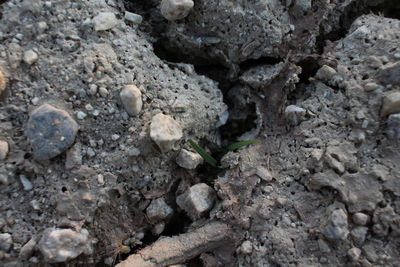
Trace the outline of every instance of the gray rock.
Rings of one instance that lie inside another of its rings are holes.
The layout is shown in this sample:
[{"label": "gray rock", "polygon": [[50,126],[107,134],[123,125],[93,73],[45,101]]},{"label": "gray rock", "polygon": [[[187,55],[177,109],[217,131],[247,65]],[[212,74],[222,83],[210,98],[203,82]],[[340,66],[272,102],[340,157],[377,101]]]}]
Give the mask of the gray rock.
[{"label": "gray rock", "polygon": [[400,139],[400,113],[396,114],[392,114],[388,116],[386,133],[389,138],[392,139]]},{"label": "gray rock", "polygon": [[148,219],[152,222],[156,222],[164,220],[169,217],[173,214],[173,209],[165,202],[164,198],[157,198],[152,201],[148,207],[147,206],[146,212]]},{"label": "gray rock", "polygon": [[119,21],[116,17],[114,13],[110,12],[102,12],[93,18],[92,22],[94,26],[95,31],[103,31],[111,29],[118,25]]},{"label": "gray rock", "polygon": [[328,223],[325,229],[324,233],[327,238],[335,240],[345,240],[347,237],[349,233],[348,228],[347,218],[347,214],[341,209],[337,209],[332,212],[332,213],[329,218]]},{"label": "gray rock", "polygon": [[140,24],[143,20],[142,16],[139,15],[131,12],[126,11],[125,14],[125,19],[133,23],[134,24]]},{"label": "gray rock", "polygon": [[192,8],[193,8],[194,4],[193,0],[162,0],[160,7],[161,14],[168,20],[172,21],[180,19],[182,19],[187,16]]},{"label": "gray rock", "polygon": [[321,67],[316,74],[316,78],[317,78],[323,81],[329,82],[333,77],[336,73],[336,70],[331,67],[325,65]]},{"label": "gray rock", "polygon": [[78,142],[66,151],[66,158],[65,165],[66,169],[71,169],[76,167],[80,167],[82,164],[82,163],[81,144]]},{"label": "gray rock", "polygon": [[26,132],[27,135],[33,148],[34,158],[38,160],[45,160],[53,158],[59,155],[71,146],[75,139],[76,134],[78,130],[78,125],[66,111],[57,108],[48,104],[44,104],[33,111],[29,119]]},{"label": "gray rock", "polygon": [[39,58],[37,53],[32,50],[28,50],[26,51],[25,51],[23,56],[23,60],[26,64],[31,65],[37,61],[38,59]]},{"label": "gray rock", "polygon": [[177,164],[181,167],[187,169],[194,169],[203,161],[202,157],[199,154],[183,149],[182,148],[176,159]]},{"label": "gray rock", "polygon": [[381,116],[383,117],[389,115],[389,114],[400,113],[400,91],[399,91],[388,94],[383,99],[383,101],[381,111]]},{"label": "gray rock", "polygon": [[25,191],[28,191],[32,189],[33,187],[32,183],[29,181],[25,175],[20,175],[19,177]]},{"label": "gray rock", "polygon": [[1,233],[0,236],[0,250],[6,252],[8,252],[10,250],[13,243],[13,242],[11,234],[7,233]]},{"label": "gray rock", "polygon": [[120,97],[126,111],[129,115],[134,116],[138,115],[140,112],[142,108],[143,104],[141,96],[141,92],[135,85],[131,84],[126,86],[125,86],[123,90],[120,93]]},{"label": "gray rock", "polygon": [[158,146],[162,152],[166,152],[173,148],[175,142],[182,138],[183,135],[181,126],[170,116],[159,113],[153,117],[151,122],[150,129],[150,137]]},{"label": "gray rock", "polygon": [[297,125],[301,123],[301,122],[305,120],[306,110],[300,107],[298,107],[294,105],[290,105],[286,107],[285,112],[285,116],[288,121],[293,125]]},{"label": "gray rock", "polygon": [[361,254],[361,250],[358,248],[354,247],[350,249],[349,249],[347,253],[348,258],[353,262],[357,262],[359,259]]},{"label": "gray rock", "polygon": [[352,238],[355,242],[358,245],[362,245],[365,241],[366,235],[368,231],[368,228],[363,226],[359,226],[351,230],[350,234]]},{"label": "gray rock", "polygon": [[19,254],[19,258],[25,260],[29,259],[32,255],[35,248],[37,244],[37,241],[35,237],[33,237],[22,247]]},{"label": "gray rock", "polygon": [[366,214],[359,212],[355,213],[352,217],[352,219],[355,224],[363,226],[367,224],[369,220],[369,216]]},{"label": "gray rock", "polygon": [[241,244],[240,249],[241,253],[246,254],[251,254],[253,249],[253,243],[252,245],[251,241],[247,240],[245,241]]},{"label": "gray rock", "polygon": [[43,236],[39,242],[38,246],[46,261],[52,263],[69,261],[77,257],[83,253],[87,254],[90,253],[91,249],[88,236],[90,235],[86,229],[82,229],[81,232],[77,232],[70,229],[58,229],[50,228],[45,231]]},{"label": "gray rock", "polygon": [[212,208],[216,198],[216,193],[211,187],[204,183],[200,183],[191,187],[181,195],[178,196],[176,200],[177,203],[180,208],[186,211],[186,212],[193,221],[199,218]]}]

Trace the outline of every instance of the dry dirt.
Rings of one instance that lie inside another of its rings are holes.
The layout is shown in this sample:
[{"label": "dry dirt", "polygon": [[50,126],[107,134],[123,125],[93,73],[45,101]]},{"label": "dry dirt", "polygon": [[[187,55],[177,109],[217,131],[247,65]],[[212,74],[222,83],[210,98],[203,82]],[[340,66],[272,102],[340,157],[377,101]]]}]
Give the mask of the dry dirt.
[{"label": "dry dirt", "polygon": [[[0,3],[0,265],[7,266],[268,266],[400,266],[400,3],[396,0],[263,0],[258,1],[196,0],[187,17],[169,22],[160,14],[160,0],[106,0],[71,1],[11,0]],[[194,140],[219,160],[219,168],[214,168],[201,161],[189,144],[188,139]],[[226,153],[220,150],[236,141],[259,138],[260,142]],[[120,93],[128,84],[135,91],[128,100]],[[43,106],[55,112],[45,114]]]}]

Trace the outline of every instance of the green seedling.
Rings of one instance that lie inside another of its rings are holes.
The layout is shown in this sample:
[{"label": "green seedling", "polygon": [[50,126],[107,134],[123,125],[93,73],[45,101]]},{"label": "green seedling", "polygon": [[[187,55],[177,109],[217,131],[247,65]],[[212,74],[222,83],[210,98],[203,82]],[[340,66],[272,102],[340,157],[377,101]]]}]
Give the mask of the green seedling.
[{"label": "green seedling", "polygon": [[[216,168],[218,164],[218,161],[203,149],[195,142],[191,139],[189,139],[189,143],[192,148],[203,158],[205,162],[212,166]],[[261,141],[257,139],[253,139],[255,140],[248,140],[244,141],[236,142],[228,146],[228,147],[222,150],[226,152],[233,151],[234,151],[242,147],[259,142]]]}]

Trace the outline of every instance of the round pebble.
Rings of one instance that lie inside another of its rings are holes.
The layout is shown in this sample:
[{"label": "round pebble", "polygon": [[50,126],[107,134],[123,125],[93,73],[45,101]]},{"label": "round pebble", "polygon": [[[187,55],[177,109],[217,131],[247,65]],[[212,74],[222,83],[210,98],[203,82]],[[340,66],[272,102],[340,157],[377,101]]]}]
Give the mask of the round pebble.
[{"label": "round pebble", "polygon": [[75,139],[76,134],[78,130],[78,125],[67,112],[48,104],[44,104],[33,111],[29,119],[26,132],[32,146],[34,158],[38,160],[45,160],[53,158],[57,156],[66,150],[71,146]]},{"label": "round pebble", "polygon": [[160,7],[161,12],[162,16],[168,20],[172,21],[185,18],[189,13],[192,8],[193,8],[194,4],[193,0],[162,0]]},{"label": "round pebble", "polygon": [[140,112],[142,108],[143,104],[141,96],[141,92],[135,85],[131,84],[126,86],[125,86],[123,90],[120,93],[120,97],[126,111],[129,115],[134,116],[138,115]]}]

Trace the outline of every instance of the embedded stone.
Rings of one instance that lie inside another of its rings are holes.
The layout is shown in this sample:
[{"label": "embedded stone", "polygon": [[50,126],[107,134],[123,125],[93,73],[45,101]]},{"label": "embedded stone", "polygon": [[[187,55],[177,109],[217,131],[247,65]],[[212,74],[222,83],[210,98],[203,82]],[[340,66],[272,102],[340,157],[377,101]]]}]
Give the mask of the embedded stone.
[{"label": "embedded stone", "polygon": [[131,84],[126,86],[125,86],[123,90],[120,93],[120,97],[126,111],[129,115],[134,116],[138,115],[140,112],[142,108],[143,104],[141,96],[141,92],[135,85]]},{"label": "embedded stone", "polygon": [[94,26],[95,31],[103,31],[111,29],[118,25],[119,21],[116,17],[114,13],[110,12],[103,12],[94,17],[92,21]]},{"label": "embedded stone", "polygon": [[345,240],[347,237],[349,233],[348,228],[347,218],[347,214],[341,209],[337,209],[332,212],[332,213],[329,218],[327,226],[325,227],[325,231],[324,233],[327,238],[337,240]]},{"label": "embedded stone", "polygon": [[34,158],[38,160],[45,160],[53,158],[59,155],[70,147],[74,141],[78,130],[78,125],[72,117],[65,111],[48,104],[44,104],[33,111],[29,119],[26,132],[32,146]]},{"label": "embedded stone", "polygon": [[160,9],[162,16],[168,20],[172,21],[185,18],[193,7],[194,5],[194,1],[192,0],[162,0],[160,7]]},{"label": "embedded stone", "polygon": [[177,164],[181,167],[187,169],[194,169],[203,161],[202,157],[199,154],[183,149],[182,148],[176,159]]},{"label": "embedded stone", "polygon": [[400,113],[400,91],[399,91],[388,94],[383,99],[383,101],[381,111],[381,116],[383,117],[389,115],[389,114]]},{"label": "embedded stone", "polygon": [[170,116],[159,113],[153,117],[151,122],[150,129],[150,137],[158,146],[162,152],[166,152],[172,149],[176,141],[180,140],[183,135],[181,126]]}]

